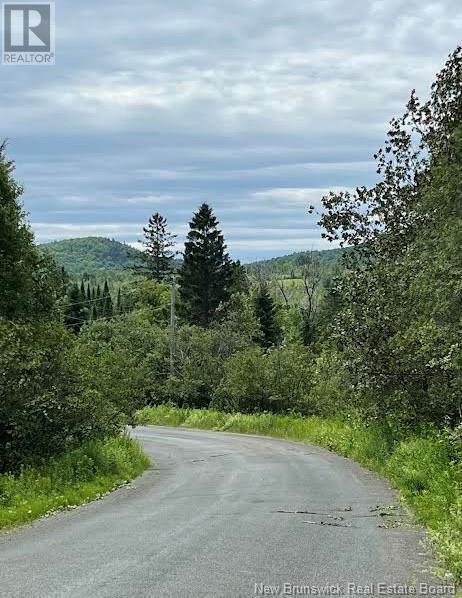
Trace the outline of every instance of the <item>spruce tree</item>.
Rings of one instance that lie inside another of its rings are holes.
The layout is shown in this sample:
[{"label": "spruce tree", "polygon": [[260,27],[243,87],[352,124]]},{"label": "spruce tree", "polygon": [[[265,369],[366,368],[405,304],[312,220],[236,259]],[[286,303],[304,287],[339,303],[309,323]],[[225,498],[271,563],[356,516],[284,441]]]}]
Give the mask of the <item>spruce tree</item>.
[{"label": "spruce tree", "polygon": [[190,224],[190,228],[185,245],[184,258],[183,264],[180,270],[180,292],[186,317],[191,323],[206,327],[210,324],[220,303],[226,301],[230,298],[233,279],[233,265],[226,251],[226,247],[222,233],[218,228],[218,222],[210,207],[204,203],[194,215]]},{"label": "spruce tree", "polygon": [[95,299],[94,305],[95,305],[98,316],[102,315],[103,309],[102,293],[101,292],[100,284],[98,283],[96,290]]},{"label": "spruce tree", "polygon": [[87,317],[87,313],[81,292],[77,283],[73,283],[68,293],[68,304],[65,311],[64,320],[66,326],[75,333],[78,334]]},{"label": "spruce tree", "polygon": [[104,284],[103,293],[103,317],[108,318],[112,317],[114,312],[112,298],[109,289],[107,279]]},{"label": "spruce tree", "polygon": [[254,299],[254,304],[255,316],[260,325],[261,335],[257,340],[262,347],[267,348],[279,344],[281,337],[281,329],[277,317],[277,310],[276,305],[266,285],[262,283]]},{"label": "spruce tree", "polygon": [[119,314],[123,313],[123,309],[122,300],[121,291],[120,287],[119,287],[117,295],[116,312]]},{"label": "spruce tree", "polygon": [[154,280],[160,282],[164,280],[173,272],[174,266],[173,262],[176,253],[173,249],[175,242],[176,236],[167,231],[167,219],[157,212],[150,217],[147,227],[143,228],[144,234],[144,239],[142,242],[144,249],[140,257],[142,264],[135,266],[135,271],[145,275]]}]

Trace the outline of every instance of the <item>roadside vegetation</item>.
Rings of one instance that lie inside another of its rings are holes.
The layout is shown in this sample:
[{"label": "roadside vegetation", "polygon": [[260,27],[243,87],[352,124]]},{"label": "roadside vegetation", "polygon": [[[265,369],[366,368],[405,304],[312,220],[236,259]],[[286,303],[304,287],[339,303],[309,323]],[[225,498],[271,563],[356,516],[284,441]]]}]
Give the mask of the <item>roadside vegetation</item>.
[{"label": "roadside vegetation", "polygon": [[87,441],[78,448],[47,460],[41,465],[24,467],[18,475],[6,474],[0,475],[0,528],[25,523],[60,510],[72,508],[99,498],[137,476],[149,465],[149,461],[137,442],[125,436],[121,436],[103,440]]},{"label": "roadside vegetation", "polygon": [[[144,399],[139,376],[147,373],[148,359],[144,357],[143,339],[152,338],[152,333],[140,334],[132,344],[124,332],[125,353],[120,343],[116,358],[112,356],[104,319],[88,331],[81,331],[83,322],[71,317],[68,309],[74,285],[66,286],[68,280],[48,256],[39,251],[33,241],[33,236],[25,221],[20,201],[22,189],[13,177],[14,165],[7,158],[2,144],[0,153],[0,528],[32,520],[51,511],[89,501],[138,475],[147,467],[148,461],[137,442],[124,436],[124,428]],[[125,376],[128,385],[115,392],[113,387],[117,368],[117,374]],[[112,341],[117,343],[119,329],[115,327],[111,332]],[[131,318],[139,322],[140,315],[130,314]],[[136,361],[135,372],[129,367]]]},{"label": "roadside vegetation", "polygon": [[[204,202],[191,218],[181,262],[177,261],[174,239],[162,214],[153,214],[144,230],[144,253],[129,254],[135,262],[119,299],[108,284],[98,289],[61,271],[48,256],[37,250],[20,205],[21,188],[13,177],[13,164],[7,160],[4,146],[0,153],[0,456],[1,488],[17,484],[17,505],[28,481],[38,466],[44,474],[60,459],[119,438],[128,423],[140,421],[270,434],[316,443],[353,458],[390,478],[430,530],[443,563],[458,581],[462,579],[461,552],[462,283],[462,47],[450,56],[425,103],[412,94],[404,115],[393,120],[383,149],[376,152],[378,184],[354,192],[332,193],[323,198],[319,218],[325,237],[348,248],[325,259],[313,251],[295,256],[293,265],[296,294],[287,282],[287,271],[259,265],[247,269],[229,256],[216,214]],[[70,467],[67,481],[78,480],[78,468]],[[95,480],[108,470],[94,467]]]}]

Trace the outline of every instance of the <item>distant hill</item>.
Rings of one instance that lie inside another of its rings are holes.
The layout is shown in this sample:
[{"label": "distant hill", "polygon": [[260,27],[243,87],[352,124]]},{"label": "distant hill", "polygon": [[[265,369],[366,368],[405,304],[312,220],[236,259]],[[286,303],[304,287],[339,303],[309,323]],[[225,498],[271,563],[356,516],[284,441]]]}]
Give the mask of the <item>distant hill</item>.
[{"label": "distant hill", "polygon": [[[80,277],[86,274],[93,277],[119,277],[126,274],[135,261],[140,252],[128,245],[115,240],[102,237],[85,237],[81,238],[67,239],[40,245],[40,248],[50,253],[58,265],[64,267],[69,274]],[[299,278],[302,268],[301,263],[303,259],[309,252],[297,252],[292,254],[246,264],[246,268],[249,273],[263,272],[283,278]],[[332,249],[312,252],[320,258],[323,271],[327,274],[337,267],[344,249]]]},{"label": "distant hill", "polygon": [[327,274],[335,269],[341,262],[341,258],[346,250],[337,248],[335,249],[298,252],[288,255],[268,259],[250,263],[245,266],[248,272],[252,274],[256,274],[260,272],[279,276],[285,278],[297,278],[301,275],[303,258],[311,253],[315,255],[321,263],[322,270]]},{"label": "distant hill", "polygon": [[101,237],[84,237],[80,238],[62,240],[40,245],[40,248],[50,253],[58,265],[64,267],[69,274],[76,276],[88,275],[95,276],[125,271],[133,264],[140,252],[126,244],[113,240]]}]

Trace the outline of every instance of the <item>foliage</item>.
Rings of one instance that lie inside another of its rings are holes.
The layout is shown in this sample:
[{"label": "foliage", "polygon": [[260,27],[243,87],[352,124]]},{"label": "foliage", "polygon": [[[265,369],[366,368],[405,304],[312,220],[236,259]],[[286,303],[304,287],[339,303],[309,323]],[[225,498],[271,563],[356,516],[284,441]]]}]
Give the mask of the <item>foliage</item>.
[{"label": "foliage", "polygon": [[184,260],[179,272],[180,294],[183,301],[183,308],[187,321],[207,328],[211,323],[220,304],[229,300],[231,293],[231,288],[235,278],[234,268],[227,252],[223,236],[218,227],[218,222],[210,207],[204,203],[194,215],[190,224],[190,228],[185,245]]},{"label": "foliage", "polygon": [[131,289],[131,299],[135,308],[149,311],[151,321],[159,325],[167,326],[170,316],[170,296],[171,292],[169,286],[165,283],[159,283],[150,279],[142,279]]},{"label": "foliage", "polygon": [[265,353],[260,348],[252,347],[235,353],[227,361],[224,368],[224,374],[219,384],[213,392],[213,399],[210,406],[231,411],[253,412],[260,411],[284,412],[289,410],[302,412],[306,414],[314,412],[309,396],[313,380],[310,364],[310,358],[305,349],[293,346],[277,348]]},{"label": "foliage", "polygon": [[225,365],[230,356],[253,343],[249,335],[242,334],[235,326],[236,323],[230,320],[226,320],[220,324],[216,324],[213,328],[205,329],[196,326],[184,325],[179,328],[176,340],[175,363],[175,374],[166,380],[164,385],[157,389],[157,399],[161,401],[170,401],[179,405],[200,406],[208,406],[214,390],[218,385],[222,377]]},{"label": "foliage", "polygon": [[73,366],[71,358],[74,341],[61,325],[51,322],[15,323],[0,319],[0,370],[2,374],[0,381],[0,471],[17,469],[20,465],[68,449],[89,438],[114,433],[120,429],[120,422],[113,420],[110,404],[102,403],[98,394],[91,388],[83,386],[77,368]]},{"label": "foliage", "polygon": [[359,188],[356,193],[331,194],[324,198],[324,211],[321,220],[329,239],[348,243],[356,249],[349,254],[347,274],[341,278],[340,292],[342,304],[334,331],[338,348],[343,348],[343,354],[357,391],[371,415],[381,418],[392,411],[406,422],[427,421],[457,423],[461,415],[462,371],[460,357],[462,334],[460,312],[461,232],[460,190],[462,186],[462,135],[459,127],[462,120],[462,48],[458,48],[449,59],[432,88],[430,99],[422,105],[413,93],[404,116],[393,120],[385,147],[376,156],[381,179],[373,188]]},{"label": "foliage", "polygon": [[30,463],[76,446],[87,439],[117,434],[153,391],[157,373],[163,370],[165,345],[163,332],[150,323],[149,314],[138,312],[107,321],[99,320],[83,327],[80,336],[76,338],[56,322],[15,323],[0,319],[0,453],[0,471],[16,470],[22,463]]},{"label": "foliage", "polygon": [[114,314],[114,310],[112,298],[110,293],[108,284],[107,279],[104,284],[102,298],[102,318],[111,318]]},{"label": "foliage", "polygon": [[68,287],[63,289],[64,295],[61,300],[64,323],[68,329],[77,334],[79,333],[82,327],[86,322],[93,321],[100,319],[109,319],[116,315],[130,312],[134,306],[134,300],[127,288],[118,288],[116,304],[115,307],[108,281],[105,279],[102,291],[99,283],[96,287],[86,283],[82,279],[80,286],[74,281]]},{"label": "foliage", "polygon": [[144,247],[144,251],[138,255],[140,264],[135,266],[135,272],[140,273],[158,282],[165,280],[174,270],[174,260],[176,253],[172,248],[175,246],[176,235],[170,234],[167,229],[167,219],[157,212],[150,217],[147,227],[143,228],[144,234],[144,239],[142,243]]},{"label": "foliage", "polygon": [[150,322],[149,312],[137,311],[107,321],[103,320],[92,322],[84,327],[74,346],[73,359],[80,374],[83,386],[91,391],[106,408],[108,420],[119,424],[130,420],[134,411],[150,399],[155,387],[156,379],[164,369],[165,353],[165,332]]},{"label": "foliage", "polygon": [[24,221],[24,213],[19,201],[24,189],[13,179],[14,164],[5,157],[5,142],[0,147],[0,289],[0,315],[9,319],[26,319],[49,316],[52,312],[59,287],[59,272],[51,260],[40,255],[33,243],[33,235],[28,226]]},{"label": "foliage", "polygon": [[67,239],[40,245],[39,249],[51,255],[58,265],[62,267],[73,276],[80,278],[84,276],[101,276],[106,279],[113,273],[124,274],[127,278],[129,269],[133,267],[140,254],[138,250],[117,241],[101,237],[83,237],[74,239]]},{"label": "foliage", "polygon": [[271,296],[266,285],[262,284],[258,289],[254,297],[254,307],[256,320],[259,324],[261,333],[258,340],[262,347],[268,348],[277,345],[281,339],[281,330],[278,319],[277,308],[275,302]]},{"label": "foliage", "polygon": [[268,279],[276,276],[282,279],[301,279],[303,271],[304,264],[306,257],[311,255],[318,259],[324,276],[328,277],[336,267],[342,263],[342,258],[348,249],[335,249],[319,250],[298,252],[288,255],[268,259],[251,263],[245,265],[246,270],[252,277]]},{"label": "foliage", "polygon": [[172,425],[282,437],[309,443],[314,443],[351,458],[388,478],[401,493],[406,501],[415,511],[418,522],[426,525],[443,564],[452,572],[456,584],[462,582],[462,537],[460,533],[462,526],[461,492],[462,484],[462,451],[461,432],[437,432],[431,429],[411,436],[393,433],[389,426],[378,423],[366,424],[352,414],[346,419],[312,417],[303,418],[292,415],[226,413],[212,410],[180,409],[166,405],[155,407],[147,407],[137,414],[139,424]]},{"label": "foliage", "polygon": [[102,440],[89,440],[74,450],[52,458],[37,466],[23,468],[18,475],[4,474],[0,476],[0,528],[28,522],[61,509],[65,509],[86,503],[99,497],[137,476],[150,464],[137,441],[124,436]]},{"label": "foliage", "polygon": [[[80,330],[85,320],[89,315],[85,304],[86,302],[86,298],[81,292],[78,285],[74,282],[70,287],[67,297],[68,299],[64,314],[64,323],[68,329],[75,333],[79,333]],[[96,305],[92,306],[97,309]],[[93,314],[92,310],[89,314]]]}]

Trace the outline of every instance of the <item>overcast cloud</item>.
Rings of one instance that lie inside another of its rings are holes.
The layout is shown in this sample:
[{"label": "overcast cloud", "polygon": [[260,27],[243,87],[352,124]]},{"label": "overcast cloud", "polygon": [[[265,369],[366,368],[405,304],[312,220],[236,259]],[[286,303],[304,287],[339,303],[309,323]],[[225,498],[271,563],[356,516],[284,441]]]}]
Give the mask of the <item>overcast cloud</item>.
[{"label": "overcast cloud", "polygon": [[57,0],[56,65],[49,67],[0,66],[0,137],[10,138],[9,154],[17,161],[17,175],[26,187],[24,202],[38,241],[90,235],[103,235],[134,243],[150,213],[159,210],[182,241],[193,210],[203,201],[211,203],[220,219],[232,256],[247,260],[325,246],[314,216],[308,216],[307,207],[331,189],[372,183],[376,172],[370,155],[381,145],[391,116],[401,113],[412,88],[424,96],[446,57],[461,40],[462,10],[459,0],[372,0],[255,0],[185,1]]}]

